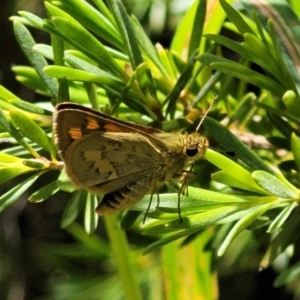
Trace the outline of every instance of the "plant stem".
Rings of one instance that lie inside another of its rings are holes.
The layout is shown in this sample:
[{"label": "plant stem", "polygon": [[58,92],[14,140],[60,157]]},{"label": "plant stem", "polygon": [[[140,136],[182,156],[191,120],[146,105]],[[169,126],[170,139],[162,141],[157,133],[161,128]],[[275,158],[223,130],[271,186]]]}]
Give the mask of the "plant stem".
[{"label": "plant stem", "polygon": [[105,216],[104,218],[107,231],[109,236],[112,249],[115,256],[115,259],[119,275],[123,284],[125,293],[126,299],[131,300],[141,300],[142,298],[138,283],[135,276],[132,261],[131,263],[129,244],[128,246],[127,238],[124,231],[121,230],[117,225],[117,218],[115,214],[111,216]]}]

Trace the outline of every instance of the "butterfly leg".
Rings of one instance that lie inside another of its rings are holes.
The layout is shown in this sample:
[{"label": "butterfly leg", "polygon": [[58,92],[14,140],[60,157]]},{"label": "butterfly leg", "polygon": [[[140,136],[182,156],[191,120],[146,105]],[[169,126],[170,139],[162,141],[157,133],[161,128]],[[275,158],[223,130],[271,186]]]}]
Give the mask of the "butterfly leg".
[{"label": "butterfly leg", "polygon": [[193,172],[184,170],[181,177],[181,181],[182,183],[180,189],[180,193],[187,196],[189,195],[188,192],[188,186],[191,181],[195,178],[197,174]]},{"label": "butterfly leg", "polygon": [[181,210],[180,199],[181,194],[188,196],[188,185],[191,180],[197,175],[191,171],[191,170],[193,166],[191,166],[190,170],[183,170],[181,174],[180,179],[181,184],[180,188],[178,192],[178,199],[177,206],[179,218],[181,223],[183,222],[181,214]]},{"label": "butterfly leg", "polygon": [[[151,185],[151,188],[150,193],[151,191],[149,203],[143,219],[143,224],[145,224],[145,221],[149,211],[151,207],[154,191],[156,184],[156,179],[154,178]],[[159,194],[157,194],[158,196],[158,202],[159,200]]]}]

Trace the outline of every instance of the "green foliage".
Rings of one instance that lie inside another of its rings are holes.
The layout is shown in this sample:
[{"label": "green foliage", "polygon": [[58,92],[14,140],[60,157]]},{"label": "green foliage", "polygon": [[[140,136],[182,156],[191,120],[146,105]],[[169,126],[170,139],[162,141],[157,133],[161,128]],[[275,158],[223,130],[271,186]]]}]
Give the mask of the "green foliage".
[{"label": "green foliage", "polygon": [[[10,145],[0,153],[0,184],[23,174],[22,181],[0,196],[0,212],[12,204],[28,189],[41,174],[62,171],[57,179],[45,183],[28,197],[31,202],[41,202],[62,190],[73,193],[62,217],[61,227],[70,230],[81,215],[86,233],[93,234],[98,224],[98,217],[94,210],[100,199],[83,191],[75,191],[63,171],[52,136],[51,98],[54,104],[69,100],[105,110],[121,119],[144,123],[169,131],[180,130],[193,131],[201,114],[205,112],[217,93],[221,98],[203,124],[206,136],[225,152],[208,149],[204,160],[194,167],[197,171],[209,166],[215,168],[212,175],[200,171],[189,187],[188,194],[180,196],[183,222],[179,222],[177,205],[178,193],[168,186],[159,198],[159,207],[150,210],[143,226],[143,212],[147,211],[149,195],[130,209],[136,214],[123,214],[123,223],[139,234],[153,235],[156,240],[145,248],[144,254],[164,246],[161,253],[174,253],[169,243],[184,237],[183,244],[195,248],[206,227],[215,228],[216,234],[206,234],[205,241],[211,245],[211,253],[222,256],[237,237],[247,229],[261,228],[272,235],[261,263],[261,267],[268,267],[281,254],[298,240],[299,224],[296,207],[299,200],[299,149],[300,89],[298,41],[300,21],[286,1],[280,1],[286,16],[277,10],[276,1],[267,3],[268,11],[242,0],[243,9],[239,12],[224,0],[216,1],[215,6],[207,7],[206,1],[196,1],[180,24],[169,49],[152,43],[135,17],[129,16],[120,0],[109,0],[107,8],[101,1],[94,1],[95,7],[84,1],[61,0],[45,2],[49,18],[43,20],[29,12],[20,12],[20,16],[11,17],[16,38],[31,66],[13,66],[17,79],[23,84],[49,99],[47,103],[29,104],[0,86],[0,136],[9,140]],[[130,254],[124,232],[114,226],[119,217],[104,217],[127,299],[142,299],[130,262]],[[44,31],[51,35],[52,46],[35,43],[27,27]],[[281,285],[295,278],[300,269],[297,264],[277,278],[276,285]],[[222,25],[238,36],[238,40],[220,35]],[[193,299],[197,299],[209,291],[193,291]],[[253,135],[247,145],[241,141],[248,133]],[[235,157],[226,156],[226,151],[235,152]],[[286,15],[294,19],[293,29]],[[227,57],[225,49],[232,51],[234,55]],[[84,236],[76,230],[75,237]],[[211,276],[206,281],[213,286]],[[252,144],[259,149],[251,149]]]}]

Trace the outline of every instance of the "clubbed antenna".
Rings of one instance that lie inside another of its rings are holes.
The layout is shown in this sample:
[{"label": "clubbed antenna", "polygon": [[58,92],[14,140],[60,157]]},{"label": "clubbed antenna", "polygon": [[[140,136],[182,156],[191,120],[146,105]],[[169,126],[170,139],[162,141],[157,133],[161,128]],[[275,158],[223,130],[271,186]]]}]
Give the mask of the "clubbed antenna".
[{"label": "clubbed antenna", "polygon": [[198,132],[202,124],[206,117],[213,107],[218,99],[218,95],[216,95],[213,101],[206,112],[205,113],[203,117],[201,119],[196,129],[196,132]]}]

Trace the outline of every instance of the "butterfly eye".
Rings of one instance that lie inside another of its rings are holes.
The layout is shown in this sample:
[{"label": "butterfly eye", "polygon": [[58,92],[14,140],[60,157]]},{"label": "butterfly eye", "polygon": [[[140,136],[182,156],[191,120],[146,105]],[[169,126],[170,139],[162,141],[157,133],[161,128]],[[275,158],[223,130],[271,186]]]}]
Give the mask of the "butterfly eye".
[{"label": "butterfly eye", "polygon": [[198,149],[197,145],[192,145],[188,146],[186,150],[186,154],[188,157],[192,157],[196,155],[198,153]]}]

